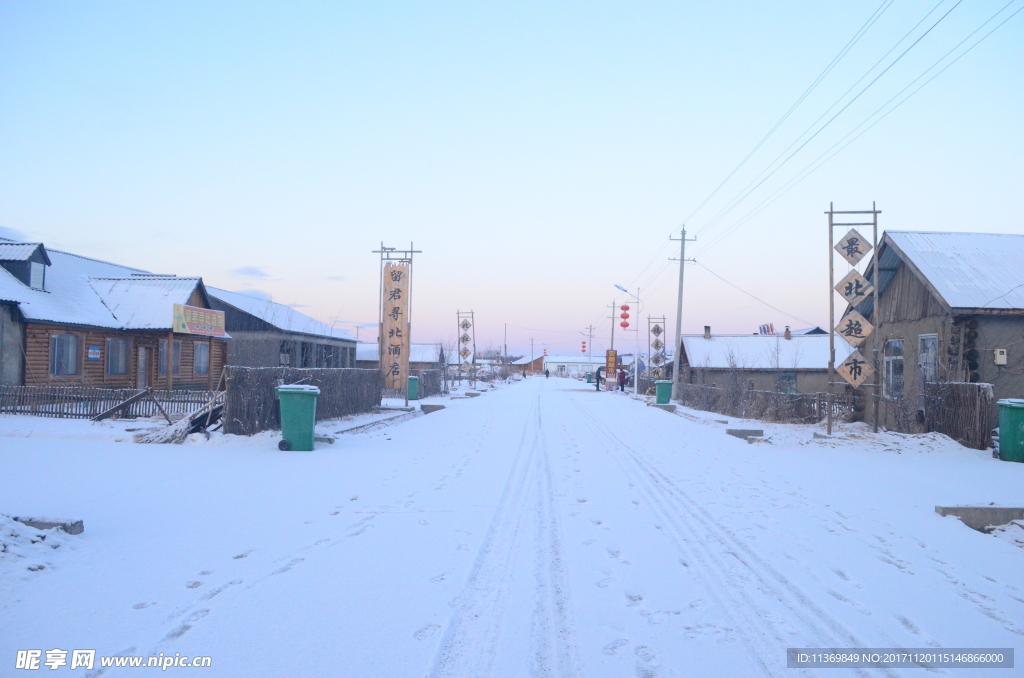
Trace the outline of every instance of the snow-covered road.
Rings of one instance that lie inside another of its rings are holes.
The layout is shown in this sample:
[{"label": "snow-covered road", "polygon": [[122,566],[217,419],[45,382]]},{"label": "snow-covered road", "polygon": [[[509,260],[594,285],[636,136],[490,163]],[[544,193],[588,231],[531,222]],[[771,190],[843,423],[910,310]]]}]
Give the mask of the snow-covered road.
[{"label": "snow-covered road", "polygon": [[[786,647],[1015,647],[1024,637],[1024,550],[935,514],[933,506],[983,502],[1021,506],[1024,465],[1001,463],[936,436],[871,435],[857,426],[836,440],[811,439],[811,427],[765,426],[773,444],[751,444],[725,435],[721,423],[668,414],[618,394],[596,392],[576,380],[528,380],[387,429],[345,437],[312,453],[281,453],[265,438],[203,445],[146,446],[99,441],[0,437],[0,513],[60,514],[85,520],[86,532],[46,557],[47,569],[28,572],[24,561],[0,560],[0,673],[7,675],[17,649],[94,648],[101,654],[210,655],[210,676],[652,676],[917,675],[917,671],[786,670]],[[1009,675],[995,669],[970,671],[970,676]]]}]

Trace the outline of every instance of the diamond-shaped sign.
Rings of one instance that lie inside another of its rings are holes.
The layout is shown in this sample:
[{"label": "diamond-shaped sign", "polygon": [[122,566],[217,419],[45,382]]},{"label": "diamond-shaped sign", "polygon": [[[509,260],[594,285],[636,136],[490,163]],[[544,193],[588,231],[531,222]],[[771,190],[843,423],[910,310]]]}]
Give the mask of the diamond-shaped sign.
[{"label": "diamond-shaped sign", "polygon": [[471,351],[467,348],[463,347],[459,352],[460,357],[464,359],[468,358],[471,354]]},{"label": "diamond-shaped sign", "polygon": [[663,333],[663,329],[657,324],[655,324],[650,331],[655,337],[659,337]]},{"label": "diamond-shaped sign", "polygon": [[651,370],[650,374],[651,378],[657,379],[661,378],[662,374],[662,369],[657,367]]},{"label": "diamond-shaped sign", "polygon": [[851,346],[858,347],[871,335],[874,329],[873,325],[865,318],[855,310],[843,317],[835,331],[846,340]]},{"label": "diamond-shaped sign", "polygon": [[465,319],[460,323],[459,327],[464,331],[466,331],[472,327],[471,323],[467,320]]},{"label": "diamond-shaped sign", "polygon": [[851,265],[856,265],[872,249],[872,245],[855,229],[852,229],[836,244],[834,249],[842,255]]},{"label": "diamond-shaped sign", "polygon": [[856,388],[863,384],[874,374],[875,370],[859,351],[853,351],[855,352],[845,359],[835,370],[849,383]]},{"label": "diamond-shaped sign", "polygon": [[470,343],[471,339],[468,334],[463,334],[459,339],[460,343],[465,344],[466,344]]},{"label": "diamond-shaped sign", "polygon": [[651,344],[651,346],[655,351],[659,351],[664,347],[664,343],[659,339],[655,339]]},{"label": "diamond-shaped sign", "polygon": [[650,362],[655,365],[661,365],[665,360],[664,356],[659,353],[653,354],[650,359]]},{"label": "diamond-shaped sign", "polygon": [[852,270],[833,288],[850,304],[856,306],[869,297],[874,289],[873,285],[856,270]]}]

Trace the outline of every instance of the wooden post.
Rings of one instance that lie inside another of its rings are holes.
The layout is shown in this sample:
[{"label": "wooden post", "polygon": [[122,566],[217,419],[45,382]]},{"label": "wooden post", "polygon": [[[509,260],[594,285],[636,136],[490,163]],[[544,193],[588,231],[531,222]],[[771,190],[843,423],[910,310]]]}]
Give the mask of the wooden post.
[{"label": "wooden post", "polygon": [[831,436],[833,427],[832,398],[834,388],[833,384],[835,380],[834,315],[834,256],[833,214],[834,206],[832,202],[828,213],[829,281],[829,346],[830,350],[829,357],[828,401],[827,424],[827,434]]},{"label": "wooden post", "polygon": [[207,368],[208,376],[208,390],[212,390],[213,382],[214,356],[214,348],[215,344],[212,335],[208,339],[208,364]]},{"label": "wooden post", "polygon": [[[872,207],[873,213],[873,267],[875,281],[873,295],[873,311],[872,315],[875,322],[874,334],[876,347],[884,340],[881,332],[882,316],[879,306],[879,291],[880,283],[878,237],[878,212],[874,200]],[[881,369],[884,363],[884,355],[876,348],[874,357],[875,371],[874,387],[872,396],[873,402],[873,432],[877,434],[879,426],[879,416],[881,392]],[[883,361],[878,360],[879,356],[883,356]],[[884,351],[884,342],[880,345]]]},{"label": "wooden post", "polygon": [[168,391],[173,390],[173,341],[173,330],[168,332],[166,358],[167,386]]}]

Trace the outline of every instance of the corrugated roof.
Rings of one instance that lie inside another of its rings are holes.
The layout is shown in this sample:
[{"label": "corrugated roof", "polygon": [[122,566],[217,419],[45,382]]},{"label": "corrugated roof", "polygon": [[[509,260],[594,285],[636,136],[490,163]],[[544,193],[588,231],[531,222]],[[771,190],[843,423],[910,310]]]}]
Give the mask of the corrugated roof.
[{"label": "corrugated roof", "polygon": [[[886,231],[883,243],[888,239],[899,253],[913,265],[951,308],[1024,309],[1024,234],[1009,234]],[[879,289],[884,290],[895,271],[897,260],[886,257],[883,249],[880,279],[882,283]]]},{"label": "corrugated roof", "polygon": [[173,304],[187,304],[195,289],[201,282],[200,278],[157,276],[136,276],[129,278],[90,278],[91,285],[104,304],[125,329],[171,329],[173,322]]},{"label": "corrugated roof", "polygon": [[[410,362],[423,363],[435,363],[440,361],[440,357],[441,345],[436,343],[413,343],[410,347]],[[379,357],[379,348],[377,343],[358,343],[356,349],[357,361],[378,361]]]},{"label": "corrugated roof", "polygon": [[[0,260],[7,261],[23,261],[27,260],[38,250],[43,247],[43,243],[26,243],[4,240],[0,240]],[[46,259],[46,250],[43,248],[43,255]]]},{"label": "corrugated roof", "polygon": [[281,330],[286,331],[345,340],[352,340],[351,335],[345,330],[332,327],[285,305],[235,292],[207,286],[207,292],[210,296],[268,323]]},{"label": "corrugated roof", "polygon": [[[829,358],[829,339],[827,335],[794,335],[793,339],[787,340],[779,336],[763,335],[713,336],[706,340],[703,335],[683,335],[682,340],[686,357],[690,367],[757,369],[827,369]],[[848,356],[854,350],[838,336],[835,342],[837,364]]]}]

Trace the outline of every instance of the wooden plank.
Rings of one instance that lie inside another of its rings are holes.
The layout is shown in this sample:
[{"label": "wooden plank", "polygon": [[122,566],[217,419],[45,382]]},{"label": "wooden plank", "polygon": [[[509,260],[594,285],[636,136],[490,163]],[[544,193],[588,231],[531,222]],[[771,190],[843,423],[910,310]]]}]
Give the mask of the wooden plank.
[{"label": "wooden plank", "polygon": [[151,394],[151,389],[147,389],[127,399],[104,411],[92,418],[92,421],[101,421],[109,417],[136,402],[145,398]]}]

